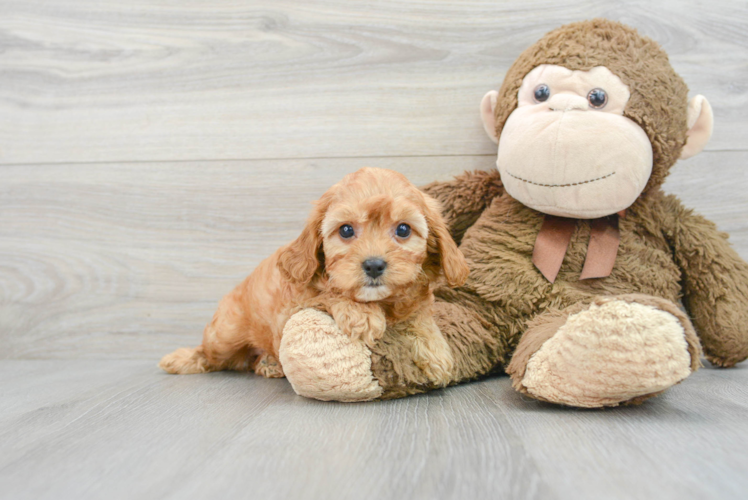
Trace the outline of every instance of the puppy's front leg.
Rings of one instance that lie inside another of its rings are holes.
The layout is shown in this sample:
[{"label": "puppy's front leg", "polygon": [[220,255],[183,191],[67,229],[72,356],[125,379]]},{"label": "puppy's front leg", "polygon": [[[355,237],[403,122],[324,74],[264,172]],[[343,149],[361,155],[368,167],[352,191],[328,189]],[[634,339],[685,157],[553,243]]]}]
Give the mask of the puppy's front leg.
[{"label": "puppy's front leg", "polygon": [[386,320],[385,315],[381,307],[377,304],[363,303],[342,299],[343,300],[333,302],[330,307],[330,312],[333,318],[343,333],[349,335],[354,339],[362,339],[368,346],[372,346],[374,342],[382,337],[386,328]]},{"label": "puppy's front leg", "polygon": [[429,308],[416,317],[411,326],[410,333],[414,336],[413,349],[413,358],[414,362],[432,382],[439,386],[447,386],[451,381],[454,368],[454,359],[449,345],[436,324]]}]

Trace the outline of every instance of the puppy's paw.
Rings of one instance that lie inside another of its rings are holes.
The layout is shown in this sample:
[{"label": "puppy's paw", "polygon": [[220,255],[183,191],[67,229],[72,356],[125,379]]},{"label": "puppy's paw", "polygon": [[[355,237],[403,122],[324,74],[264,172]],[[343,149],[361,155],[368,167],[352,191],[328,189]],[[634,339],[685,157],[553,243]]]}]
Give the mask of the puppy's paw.
[{"label": "puppy's paw", "polygon": [[366,345],[370,347],[379,339],[383,337],[386,327],[386,319],[383,311],[379,307],[365,304],[351,303],[340,302],[332,306],[332,315],[341,331],[355,340],[362,340]]},{"label": "puppy's paw", "polygon": [[283,378],[285,376],[280,363],[275,357],[266,353],[262,353],[257,359],[253,368],[255,373],[266,378]]},{"label": "puppy's paw", "polygon": [[354,339],[358,338],[364,341],[365,344],[370,347],[374,345],[375,342],[383,337],[387,326],[385,315],[380,309],[365,315],[365,326],[358,332],[352,332],[352,338]]},{"label": "puppy's paw", "polygon": [[454,368],[454,360],[450,347],[439,331],[436,335],[422,336],[416,336],[413,345],[413,358],[414,362],[423,372],[429,380],[438,386],[447,386],[451,381]]},{"label": "puppy's paw", "polygon": [[181,348],[163,357],[158,366],[163,370],[171,374],[191,374],[204,373],[210,371],[210,365],[203,352],[201,347],[193,349],[187,348]]}]

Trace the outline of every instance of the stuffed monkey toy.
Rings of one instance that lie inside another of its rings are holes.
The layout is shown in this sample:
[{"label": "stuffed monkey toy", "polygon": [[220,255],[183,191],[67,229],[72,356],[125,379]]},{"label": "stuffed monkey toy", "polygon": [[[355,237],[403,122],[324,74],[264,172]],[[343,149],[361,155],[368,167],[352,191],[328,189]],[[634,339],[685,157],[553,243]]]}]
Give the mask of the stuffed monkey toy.
[{"label": "stuffed monkey toy", "polygon": [[[616,22],[599,19],[570,24],[549,33],[521,54],[509,70],[500,90],[487,93],[480,107],[486,132],[498,145],[497,172],[468,172],[448,182],[430,184],[423,189],[441,202],[453,237],[468,261],[470,273],[467,283],[458,289],[436,289],[435,318],[455,357],[450,385],[504,371],[511,376],[514,389],[539,400],[577,407],[599,407],[638,403],[680,382],[699,367],[701,351],[716,366],[729,367],[748,358],[748,267],[712,223],[683,206],[675,196],[664,194],[660,188],[673,163],[701,152],[712,133],[712,111],[704,96],[687,99],[688,90],[657,43]],[[329,315],[305,309],[291,318],[285,329],[280,355],[285,373],[299,395],[326,400],[355,401],[401,397],[436,388],[412,362],[413,338],[390,330],[371,349],[341,334]]]}]

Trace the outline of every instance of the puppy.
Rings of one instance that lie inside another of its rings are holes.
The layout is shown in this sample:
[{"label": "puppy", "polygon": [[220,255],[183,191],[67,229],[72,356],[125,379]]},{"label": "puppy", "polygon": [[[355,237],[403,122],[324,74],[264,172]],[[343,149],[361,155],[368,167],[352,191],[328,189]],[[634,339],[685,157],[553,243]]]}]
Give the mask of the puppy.
[{"label": "puppy", "polygon": [[158,365],[167,372],[184,374],[223,370],[251,370],[266,377],[283,377],[283,372],[277,357],[284,325],[293,314],[306,307],[316,307],[331,314],[341,331],[370,345],[383,336],[387,325],[413,336],[413,360],[435,385],[447,385],[454,363],[450,349],[434,321],[432,313],[433,289],[442,270],[449,286],[461,286],[467,278],[468,268],[463,256],[454,243],[442,218],[438,202],[417,189],[401,174],[386,169],[362,168],[329,189],[316,203],[306,226],[295,241],[279,249],[221,301],[213,318],[204,331],[202,344],[194,349],[182,348],[164,357]]}]

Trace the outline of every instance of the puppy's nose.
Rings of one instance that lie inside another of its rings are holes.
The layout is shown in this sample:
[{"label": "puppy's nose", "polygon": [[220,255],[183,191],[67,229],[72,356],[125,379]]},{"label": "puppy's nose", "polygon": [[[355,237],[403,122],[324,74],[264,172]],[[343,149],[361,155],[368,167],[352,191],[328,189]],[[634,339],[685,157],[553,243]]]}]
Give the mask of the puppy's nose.
[{"label": "puppy's nose", "polygon": [[371,258],[363,261],[362,267],[365,271],[366,275],[372,278],[376,278],[382,275],[387,266],[387,264],[383,259],[379,258]]}]

